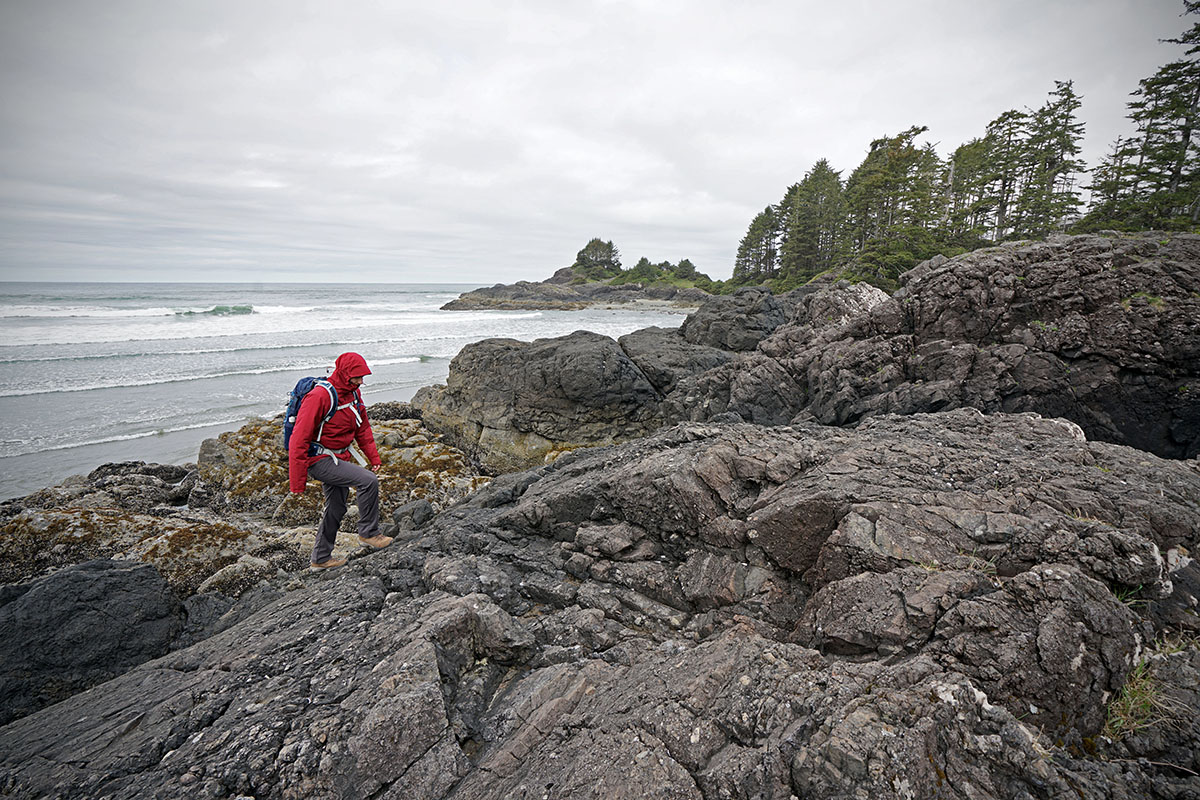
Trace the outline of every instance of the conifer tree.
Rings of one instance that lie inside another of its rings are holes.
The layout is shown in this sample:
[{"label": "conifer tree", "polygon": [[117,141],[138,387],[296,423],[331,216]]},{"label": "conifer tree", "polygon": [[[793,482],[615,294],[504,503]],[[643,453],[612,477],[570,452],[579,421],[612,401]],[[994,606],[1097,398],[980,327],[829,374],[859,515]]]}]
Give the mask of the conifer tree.
[{"label": "conifer tree", "polygon": [[673,268],[673,274],[677,277],[684,280],[695,280],[699,275],[698,271],[694,264],[689,259],[684,258]]},{"label": "conifer tree", "polygon": [[1075,185],[1078,174],[1086,168],[1078,158],[1084,125],[1076,120],[1076,113],[1082,101],[1074,91],[1072,81],[1056,82],[1049,100],[1030,117],[1027,137],[1024,142],[1023,173],[1013,221],[1013,235],[1020,237],[1040,237],[1063,225],[1076,214],[1081,201]]},{"label": "conifer tree", "polygon": [[1194,222],[1197,215],[1197,128],[1200,123],[1200,62],[1195,57],[1171,62],[1159,69],[1154,76],[1142,80],[1129,105],[1131,118],[1138,127],[1133,194],[1141,200],[1142,210],[1138,221],[1147,226],[1172,227],[1174,218],[1189,218]]},{"label": "conifer tree", "polygon": [[777,209],[773,206],[767,206],[764,210],[755,216],[739,245],[731,281],[736,284],[755,283],[774,277],[777,270],[777,257],[778,241],[780,233]]},{"label": "conifer tree", "polygon": [[778,243],[778,270],[780,274],[785,273],[787,268],[783,261],[784,255],[788,248],[788,240],[791,232],[788,220],[793,212],[795,197],[800,185],[799,183],[794,183],[789,186],[780,202],[774,207],[776,212],[779,230]]},{"label": "conifer tree", "polygon": [[850,234],[858,248],[864,247],[869,240],[885,236],[893,226],[913,224],[914,171],[923,156],[914,143],[916,137],[928,129],[924,126],[915,126],[895,136],[878,139],[872,142],[867,156],[846,182],[845,193],[848,209]]},{"label": "conifer tree", "polygon": [[990,142],[984,138],[976,138],[958,147],[949,159],[947,181],[947,207],[944,233],[947,240],[957,242],[966,246],[975,246],[983,241],[989,230],[989,222],[997,200],[989,191],[991,168]]},{"label": "conifer tree", "polygon": [[1027,133],[1028,115],[1015,109],[1003,113],[988,125],[985,138],[990,167],[986,192],[992,199],[993,214],[991,222],[991,237],[995,242],[1005,238],[1012,230],[1011,215],[1019,187]]},{"label": "conifer tree", "polygon": [[800,284],[833,267],[843,252],[847,210],[840,174],[832,169],[828,161],[822,157],[796,186],[784,224],[786,235],[781,246],[780,275],[791,284]]},{"label": "conifer tree", "polygon": [[1086,187],[1091,194],[1084,228],[1097,229],[1119,223],[1118,221],[1128,216],[1132,198],[1133,172],[1130,161],[1134,152],[1129,139],[1117,137],[1104,158],[1092,171],[1092,182]]},{"label": "conifer tree", "polygon": [[[1088,215],[1080,227],[1084,229],[1097,229],[1102,227],[1188,229],[1200,223],[1200,116],[1200,21],[1176,38],[1164,42],[1185,46],[1184,57],[1171,60],[1149,77],[1141,80],[1128,105],[1128,117],[1135,125],[1133,136],[1118,140],[1100,168],[1092,185],[1093,196]],[[1184,2],[1186,16],[1200,12],[1200,2]]]},{"label": "conifer tree", "polygon": [[946,176],[946,166],[937,153],[933,144],[926,143],[919,151],[904,192],[903,203],[906,213],[906,224],[928,230],[940,229],[945,220],[947,203],[945,190]]},{"label": "conifer tree", "polygon": [[598,238],[593,238],[578,252],[573,267],[578,280],[602,280],[614,277],[621,273],[620,253],[611,241],[604,241]]}]

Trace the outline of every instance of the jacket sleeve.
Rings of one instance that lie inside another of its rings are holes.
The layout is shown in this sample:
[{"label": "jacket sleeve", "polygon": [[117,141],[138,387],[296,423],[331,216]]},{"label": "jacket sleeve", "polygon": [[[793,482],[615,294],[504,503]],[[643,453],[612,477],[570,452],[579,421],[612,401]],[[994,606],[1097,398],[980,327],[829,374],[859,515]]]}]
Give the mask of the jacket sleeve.
[{"label": "jacket sleeve", "polygon": [[327,392],[314,388],[302,400],[289,443],[289,487],[291,492],[304,493],[308,478],[308,456],[309,448],[316,435],[317,421],[328,413],[330,402]]},{"label": "jacket sleeve", "polygon": [[355,439],[371,466],[381,466],[381,459],[375,443],[373,431],[366,413],[365,404],[361,404],[361,398],[356,397],[360,402],[362,410],[362,422],[355,434]]}]

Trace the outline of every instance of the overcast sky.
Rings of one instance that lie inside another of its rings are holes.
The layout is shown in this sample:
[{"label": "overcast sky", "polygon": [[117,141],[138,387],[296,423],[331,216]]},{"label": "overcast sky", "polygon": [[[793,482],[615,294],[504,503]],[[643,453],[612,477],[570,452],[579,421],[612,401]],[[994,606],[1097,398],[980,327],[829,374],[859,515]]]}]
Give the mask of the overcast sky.
[{"label": "overcast sky", "polygon": [[653,261],[689,259],[714,278],[726,278],[749,220],[824,156],[848,177],[873,139],[922,124],[944,157],[1006,109],[1038,107],[1058,80],[1074,80],[1087,130],[1084,156],[1092,164],[1127,127],[1125,102],[1138,81],[1181,50],[1157,41],[1188,28],[1179,0],[825,0],[597,0],[397,2],[261,0],[4,0],[0,10],[0,280],[212,280],[496,283],[547,278],[594,236],[615,242],[627,267],[644,255]]}]

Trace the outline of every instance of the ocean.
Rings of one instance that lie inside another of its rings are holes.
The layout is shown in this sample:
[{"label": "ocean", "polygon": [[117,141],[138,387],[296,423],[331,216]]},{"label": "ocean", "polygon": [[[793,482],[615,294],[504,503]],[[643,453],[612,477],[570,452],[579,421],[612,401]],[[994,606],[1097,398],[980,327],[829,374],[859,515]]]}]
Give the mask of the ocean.
[{"label": "ocean", "polygon": [[439,307],[477,284],[208,284],[28,283],[6,282],[0,290],[0,499],[18,497],[109,462],[136,460],[164,463],[194,462],[202,440],[236,428],[251,418],[282,412],[290,389],[301,376],[328,374],[338,353],[359,351],[373,370],[363,389],[365,403],[410,399],[419,387],[445,381],[450,361],[465,344],[494,336],[529,341],[584,329],[615,337],[646,326],[677,327],[685,318],[680,311],[636,309],[502,312],[440,311]]}]

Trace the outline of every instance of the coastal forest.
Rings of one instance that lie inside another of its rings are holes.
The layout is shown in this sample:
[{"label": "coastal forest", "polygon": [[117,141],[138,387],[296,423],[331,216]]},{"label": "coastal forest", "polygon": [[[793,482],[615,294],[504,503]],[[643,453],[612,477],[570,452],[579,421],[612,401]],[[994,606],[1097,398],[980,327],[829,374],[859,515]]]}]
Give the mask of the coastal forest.
[{"label": "coastal forest", "polygon": [[[872,141],[862,162],[846,177],[823,157],[799,181],[788,186],[781,199],[755,214],[739,244],[730,280],[714,281],[689,261],[653,263],[643,256],[632,269],[623,269],[613,242],[594,238],[579,252],[572,268],[575,282],[691,285],[718,295],[749,285],[765,285],[781,293],[827,273],[893,291],[901,274],[935,255],[952,256],[1007,241],[1045,238],[1048,234],[1147,230],[1198,231],[1200,223],[1200,21],[1163,45],[1172,45],[1176,55],[1139,83],[1127,104],[1130,132],[1115,139],[1100,163],[1090,169],[1080,157],[1084,126],[1077,116],[1083,100],[1072,81],[1056,81],[1038,109],[1008,109],[994,118],[980,135],[960,145],[945,159],[922,136],[929,128],[918,125]],[[1183,17],[1200,14],[1200,0],[1185,0]]]},{"label": "coastal forest", "polygon": [[[1009,240],[1042,238],[1053,232],[1158,230],[1193,231],[1200,222],[1197,129],[1200,119],[1200,22],[1165,44],[1186,49],[1139,83],[1127,105],[1131,132],[1115,140],[1100,164],[1090,171],[1079,157],[1084,127],[1076,115],[1083,101],[1072,81],[1057,81],[1040,108],[1004,111],[990,122],[981,136],[960,145],[944,160],[929,142],[918,141],[928,128],[919,126],[873,140],[863,161],[846,177],[822,158],[781,199],[755,215],[738,247],[730,287],[765,283],[777,290],[791,289],[831,270],[891,291],[901,273],[938,254],[950,256]],[[1185,1],[1184,16],[1200,13],[1200,1]],[[1084,188],[1091,194],[1086,205],[1082,197]]]}]

